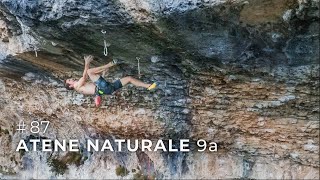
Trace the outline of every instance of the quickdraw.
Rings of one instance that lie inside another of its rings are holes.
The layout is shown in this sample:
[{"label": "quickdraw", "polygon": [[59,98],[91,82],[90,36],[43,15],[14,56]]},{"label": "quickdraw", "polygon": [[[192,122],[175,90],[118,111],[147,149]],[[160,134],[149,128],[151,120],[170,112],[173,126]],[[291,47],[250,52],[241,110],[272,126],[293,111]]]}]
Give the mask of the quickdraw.
[{"label": "quickdraw", "polygon": [[108,54],[108,48],[110,45],[110,44],[106,42],[106,31],[102,30],[101,31],[101,32],[104,36],[104,52],[103,50],[104,56],[107,56]]}]

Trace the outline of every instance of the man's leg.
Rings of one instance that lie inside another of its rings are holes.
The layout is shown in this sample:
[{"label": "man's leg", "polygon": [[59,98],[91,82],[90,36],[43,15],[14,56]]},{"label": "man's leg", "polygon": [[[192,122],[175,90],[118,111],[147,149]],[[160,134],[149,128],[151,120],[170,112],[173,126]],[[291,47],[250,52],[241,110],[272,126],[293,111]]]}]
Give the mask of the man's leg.
[{"label": "man's leg", "polygon": [[94,82],[98,80],[100,76],[99,74],[104,71],[105,71],[109,68],[115,65],[111,62],[107,64],[106,65],[94,68],[88,69],[87,72],[91,80],[92,81]]},{"label": "man's leg", "polygon": [[128,77],[125,77],[121,79],[120,79],[122,86],[124,86],[128,84],[129,83],[133,84],[134,85],[139,87],[143,87],[147,88],[152,84],[147,84],[141,81],[130,76],[126,76]]}]

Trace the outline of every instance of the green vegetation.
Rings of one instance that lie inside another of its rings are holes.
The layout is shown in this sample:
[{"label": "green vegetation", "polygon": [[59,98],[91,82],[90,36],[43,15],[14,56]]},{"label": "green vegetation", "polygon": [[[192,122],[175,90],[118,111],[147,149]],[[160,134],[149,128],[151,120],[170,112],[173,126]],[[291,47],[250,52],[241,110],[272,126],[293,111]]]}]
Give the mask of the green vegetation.
[{"label": "green vegetation", "polygon": [[83,162],[82,160],[81,162],[82,156],[83,155],[77,152],[68,152],[64,158],[64,160],[66,163],[67,164],[76,164],[74,165],[79,166],[84,163]]},{"label": "green vegetation", "polygon": [[63,175],[68,168],[66,163],[61,160],[57,159],[50,159],[48,160],[48,164],[51,168],[51,171],[56,173],[56,175]]},{"label": "green vegetation", "polygon": [[141,173],[143,172],[139,171],[138,172],[134,174],[133,179],[136,180],[154,180],[155,178],[155,176],[154,175],[150,176],[148,176]]},{"label": "green vegetation", "polygon": [[7,175],[16,175],[16,172],[12,169],[14,168],[10,168],[4,167],[0,165],[0,174]]},{"label": "green vegetation", "polygon": [[78,152],[68,152],[65,156],[59,159],[60,158],[54,158],[48,159],[48,164],[51,168],[51,171],[56,173],[57,175],[59,174],[63,175],[66,171],[68,169],[68,165],[74,164],[77,166],[81,166],[86,159],[84,157],[82,161],[82,154]]},{"label": "green vegetation", "polygon": [[8,135],[9,134],[9,130],[7,129],[2,129],[0,126],[0,134],[4,133],[4,134]]},{"label": "green vegetation", "polygon": [[123,177],[128,175],[129,173],[129,172],[126,168],[122,166],[118,166],[116,169],[116,175],[119,176]]},{"label": "green vegetation", "polygon": [[20,157],[24,156],[26,152],[24,149],[19,149],[19,151]]}]

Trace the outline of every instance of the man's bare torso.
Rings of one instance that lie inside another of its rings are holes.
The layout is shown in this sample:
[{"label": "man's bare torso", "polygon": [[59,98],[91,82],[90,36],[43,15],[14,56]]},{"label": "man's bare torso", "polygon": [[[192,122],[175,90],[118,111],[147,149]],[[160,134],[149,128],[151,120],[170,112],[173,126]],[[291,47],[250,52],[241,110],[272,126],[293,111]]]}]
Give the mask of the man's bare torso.
[{"label": "man's bare torso", "polygon": [[79,87],[75,86],[75,90],[80,93],[87,95],[91,95],[95,94],[95,89],[96,87],[94,83],[85,83],[84,85],[78,88]]}]

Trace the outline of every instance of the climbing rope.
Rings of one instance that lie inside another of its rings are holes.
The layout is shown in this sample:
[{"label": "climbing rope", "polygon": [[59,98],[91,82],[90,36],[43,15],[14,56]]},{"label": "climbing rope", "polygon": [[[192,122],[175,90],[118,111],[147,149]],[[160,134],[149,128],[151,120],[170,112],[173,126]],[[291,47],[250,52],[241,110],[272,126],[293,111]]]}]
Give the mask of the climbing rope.
[{"label": "climbing rope", "polygon": [[34,48],[35,56],[38,57],[37,51],[38,49],[35,45]]},{"label": "climbing rope", "polygon": [[138,62],[138,71],[139,79],[141,77],[140,68],[140,59],[141,58],[137,57],[136,58]]},{"label": "climbing rope", "polygon": [[110,44],[106,42],[106,31],[102,30],[101,31],[104,36],[104,52],[103,52],[105,57],[106,56],[108,55],[108,48],[110,45]]}]

